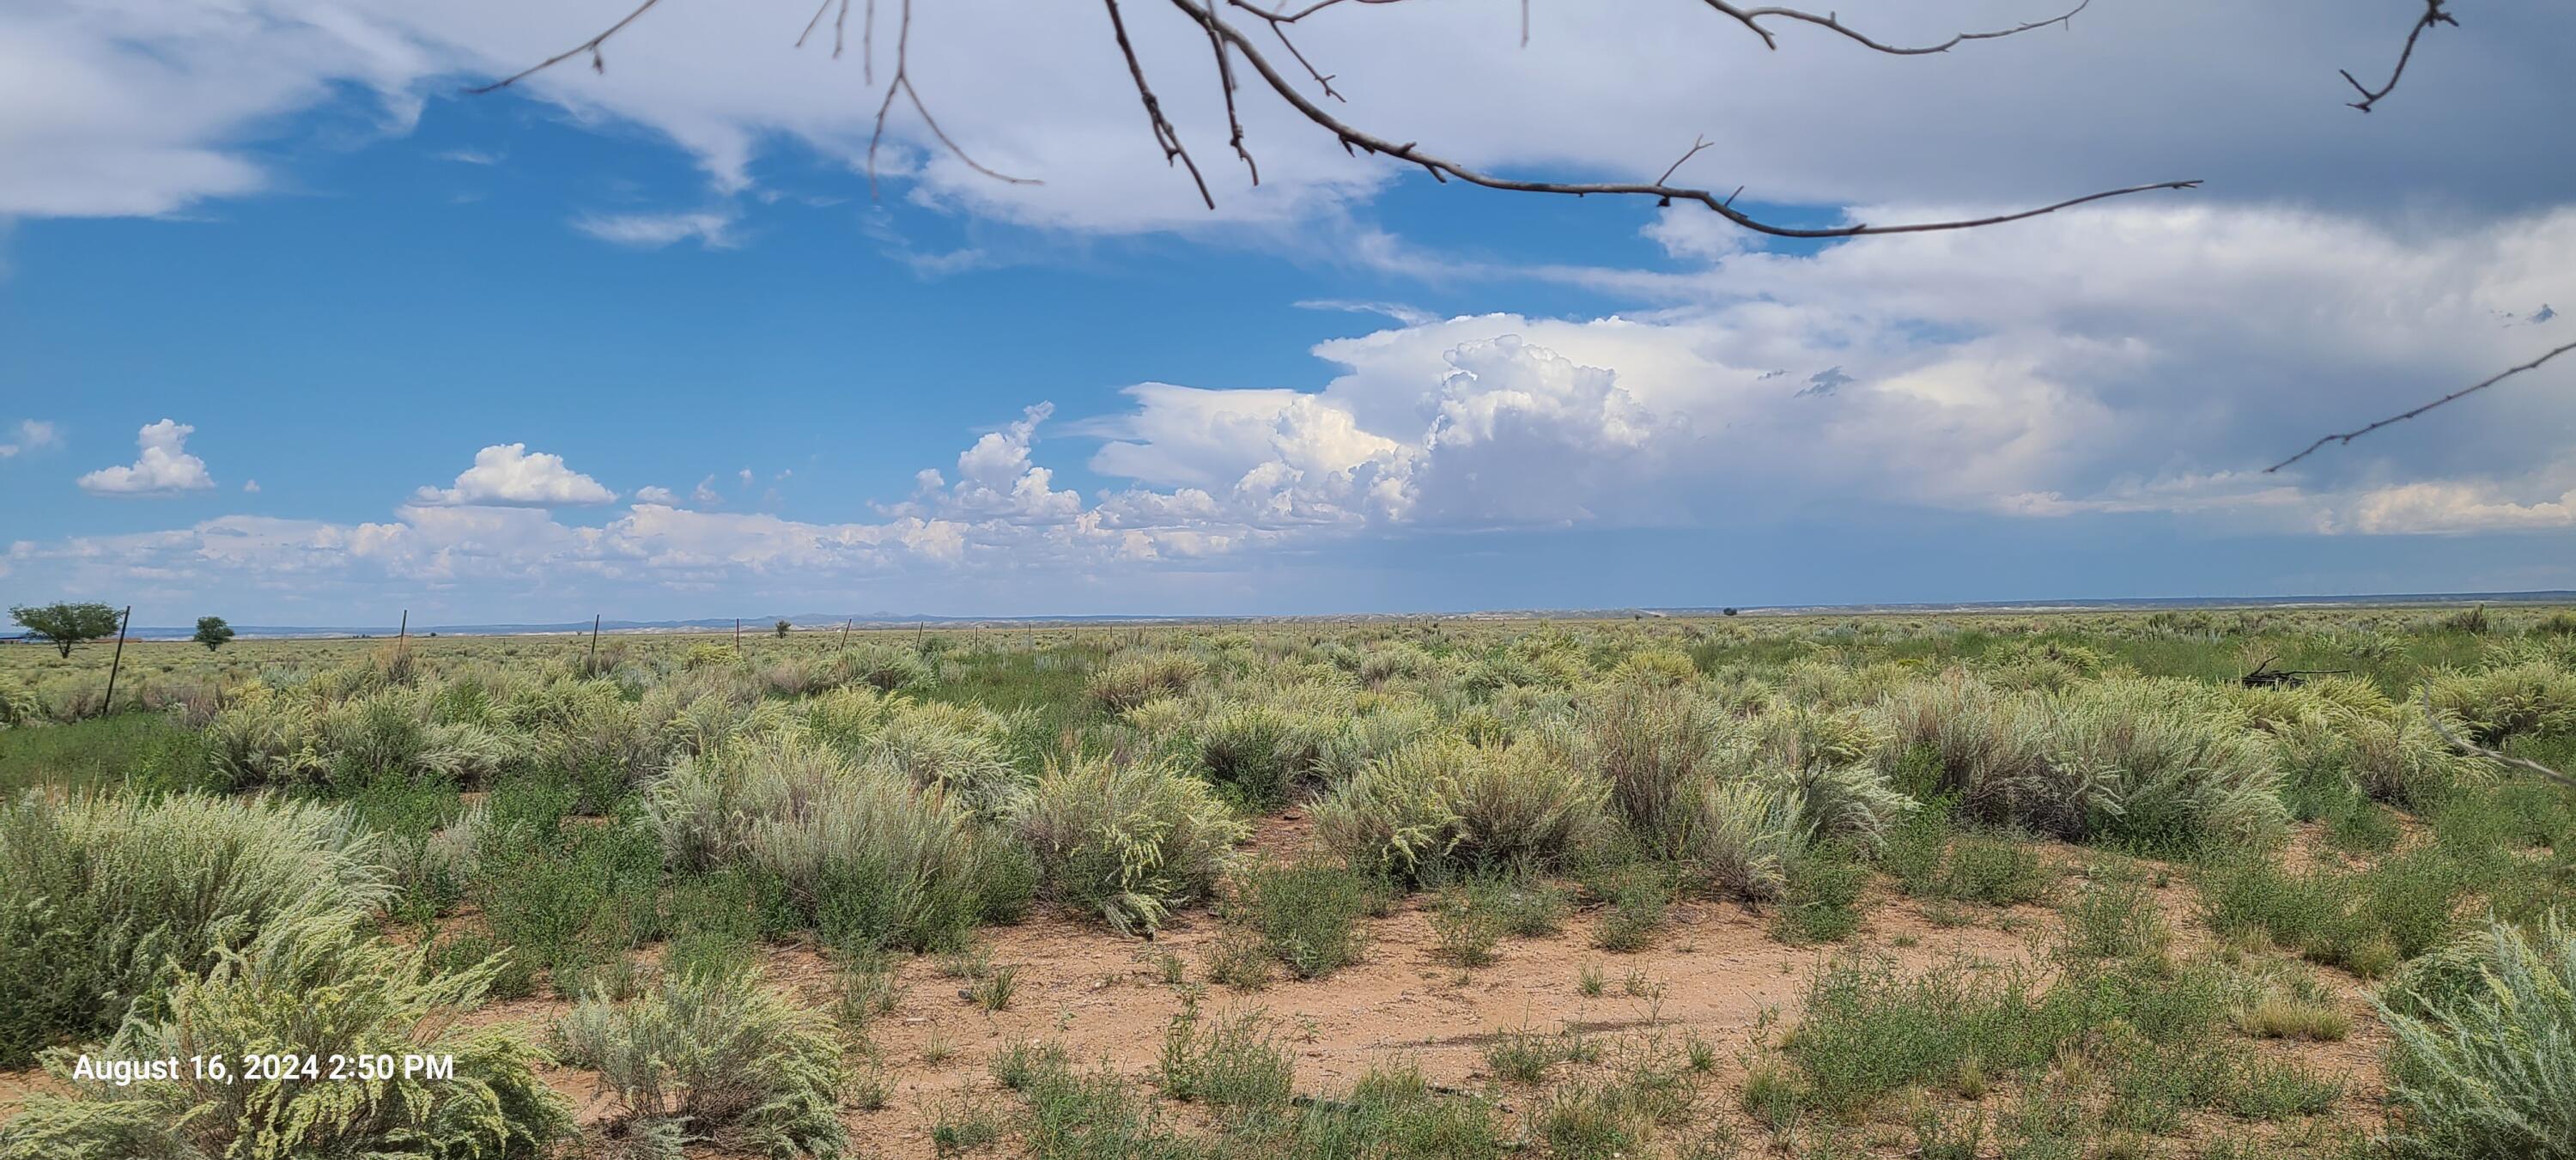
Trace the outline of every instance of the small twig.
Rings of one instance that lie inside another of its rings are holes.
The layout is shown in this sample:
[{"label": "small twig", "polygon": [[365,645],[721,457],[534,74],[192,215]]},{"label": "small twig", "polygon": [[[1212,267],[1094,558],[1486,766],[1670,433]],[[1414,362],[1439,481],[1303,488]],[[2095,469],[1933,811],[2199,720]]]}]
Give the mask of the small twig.
[{"label": "small twig", "polygon": [[2571,350],[2576,350],[2576,341],[2555,348],[2527,362],[2507,369],[2479,382],[2402,413],[2370,423],[2352,431],[2327,435],[2319,438],[2296,454],[2265,469],[2265,473],[2274,473],[2303,459],[2329,444],[2347,445],[2355,439],[2392,424],[2414,418],[2434,409],[2491,386],[2514,375],[2534,369]]},{"label": "small twig", "polygon": [[2576,777],[2531,760],[2512,756],[2480,746],[2452,732],[2436,712],[2430,697],[2430,685],[2419,686],[2425,717],[2442,737],[2463,752],[2537,774],[2568,788],[2576,789]]},{"label": "small twig", "polygon": [[[1118,0],[1104,0],[1118,45],[1127,64],[1142,106],[1148,114],[1151,129],[1168,165],[1176,162],[1188,172],[1206,208],[1214,210],[1215,204],[1204,179],[1171,123],[1164,114],[1127,32]],[[1209,28],[1213,36],[1222,26],[1211,10],[1204,11],[1183,3],[1184,8]],[[1247,59],[1253,59],[1267,76],[1269,70],[1247,51]]]},{"label": "small twig", "polygon": [[2406,68],[2420,36],[2438,23],[2458,27],[2458,22],[2443,7],[2449,0],[2425,0],[2426,10],[2410,30],[2395,66],[2387,82],[2375,91],[2363,85],[2347,70],[2339,70],[2340,74],[2362,97],[2360,101],[2348,102],[2349,106],[2367,113],[2396,87]]},{"label": "small twig", "polygon": [[908,49],[913,0],[904,0],[901,5],[895,69],[876,114],[866,156],[866,170],[872,198],[876,192],[876,161],[884,129],[896,96],[900,93],[936,139],[957,159],[978,173],[1009,184],[1043,185],[1041,180],[1004,175],[978,162],[944,132],[923,102],[908,76]]},{"label": "small twig", "polygon": [[1669,181],[1679,168],[1705,149],[1711,147],[1711,143],[1706,141],[1704,136],[1695,135],[1694,144],[1668,167],[1656,180],[1656,184],[1660,185]]},{"label": "small twig", "polygon": [[467,89],[468,94],[483,94],[509,87],[523,79],[586,52],[590,53],[593,72],[604,72],[604,60],[599,51],[601,45],[658,4],[661,0],[644,0],[641,4],[608,28],[578,45],[495,83]]}]

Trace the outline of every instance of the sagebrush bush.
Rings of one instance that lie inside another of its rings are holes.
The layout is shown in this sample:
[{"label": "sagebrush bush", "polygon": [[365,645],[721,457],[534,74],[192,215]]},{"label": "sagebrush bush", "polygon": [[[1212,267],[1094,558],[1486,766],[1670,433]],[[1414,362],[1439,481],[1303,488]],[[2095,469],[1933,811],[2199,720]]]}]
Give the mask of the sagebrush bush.
[{"label": "sagebrush bush", "polygon": [[[222,1057],[235,1070],[229,1079],[201,1078],[185,1064],[178,1078],[121,1085],[74,1079],[72,1052],[53,1052],[46,1066],[72,1093],[30,1096],[17,1117],[0,1125],[0,1156],[12,1160],[302,1160],[309,1157],[441,1157],[456,1160],[535,1160],[572,1131],[572,1110],[535,1075],[543,1054],[508,1029],[458,1029],[455,1017],[479,1004],[496,964],[433,976],[425,968],[426,945],[403,950],[363,934],[348,915],[304,914],[267,926],[241,950],[223,952],[203,972],[181,975],[152,1013],[129,1019],[95,1055],[123,1059]],[[250,1076],[240,1070],[244,1054],[282,1052],[330,1059],[395,1061],[392,1075]],[[398,1061],[411,1054],[453,1057],[453,1079],[403,1075]]]},{"label": "sagebrush bush", "polygon": [[1154,764],[1084,756],[1056,764],[1040,777],[1015,825],[1019,837],[1036,861],[1040,892],[1052,902],[1081,912],[1096,913],[1121,933],[1151,932],[1173,908],[1206,898],[1232,861],[1233,847],[1251,832],[1201,781]]},{"label": "sagebrush bush", "polygon": [[619,1004],[599,996],[586,997],[561,1019],[555,1031],[566,1061],[598,1071],[600,1088],[615,1098],[619,1115],[603,1131],[651,1160],[680,1160],[683,1136],[779,1160],[812,1157],[828,1160],[843,1155],[849,1142],[837,1112],[850,1072],[829,1019],[790,1005],[761,988],[756,972],[699,972],[667,977],[661,986],[635,1000]]},{"label": "sagebrush bush", "polygon": [[1174,695],[1185,691],[1205,671],[1204,663],[1187,654],[1167,653],[1147,653],[1123,656],[1103,666],[1092,674],[1085,686],[1085,694],[1101,708],[1113,712],[1131,709],[1159,696]]},{"label": "sagebrush bush", "polygon": [[22,1064],[44,1045],[112,1032],[134,1004],[160,995],[173,965],[183,974],[202,973],[228,948],[245,945],[273,925],[321,917],[349,917],[373,912],[390,894],[369,841],[344,810],[314,805],[179,795],[148,802],[131,798],[60,800],[34,792],[0,807],[0,1065]]},{"label": "sagebrush bush", "polygon": [[2517,735],[2548,737],[2576,732],[2576,675],[2545,661],[2527,661],[2473,673],[2448,672],[2436,675],[2429,684],[2429,695],[2436,709],[2459,721],[2472,739],[2491,746]]},{"label": "sagebrush bush", "polygon": [[2114,678],[2077,686],[2060,695],[2001,692],[1956,672],[1939,679],[1901,688],[1879,710],[1889,733],[1880,758],[1889,769],[1904,753],[1924,753],[1939,772],[1938,790],[1955,795],[1964,812],[1987,821],[2017,825],[2069,840],[2107,840],[2165,852],[2189,851],[2215,841],[2263,843],[2278,837],[2287,819],[2279,798],[2280,770],[2270,746],[2221,700],[2183,682]]},{"label": "sagebrush bush", "polygon": [[738,865],[776,880],[798,917],[837,944],[878,942],[915,949],[953,943],[984,918],[1014,915],[1032,886],[1007,843],[978,823],[965,803],[878,764],[854,766],[837,752],[792,730],[738,743],[707,759],[683,758],[648,792],[647,817],[672,862],[694,870]]},{"label": "sagebrush bush", "polygon": [[2394,1036],[2390,1097],[2402,1110],[2390,1139],[2401,1154],[2430,1157],[2576,1156],[2576,934],[2552,916],[2530,932],[2498,923],[2474,935],[2455,951],[2398,975],[2382,995],[2379,1009]]},{"label": "sagebrush bush", "polygon": [[1804,845],[1810,832],[1801,815],[1799,799],[1749,778],[1701,781],[1694,787],[1677,827],[1680,836],[1674,853],[1711,880],[1718,889],[1746,900],[1776,898],[1786,886],[1788,863]]}]

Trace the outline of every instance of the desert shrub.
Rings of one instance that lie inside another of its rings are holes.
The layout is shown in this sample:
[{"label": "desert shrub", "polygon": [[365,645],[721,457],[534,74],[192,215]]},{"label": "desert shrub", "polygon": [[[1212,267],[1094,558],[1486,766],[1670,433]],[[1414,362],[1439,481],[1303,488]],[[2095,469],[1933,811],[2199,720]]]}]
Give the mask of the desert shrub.
[{"label": "desert shrub", "polygon": [[1819,837],[1844,841],[1865,848],[1879,845],[1891,824],[1916,809],[1916,801],[1892,787],[1886,774],[1873,764],[1786,760],[1770,762],[1756,774],[1795,806],[1797,815]]},{"label": "desert shrub", "polygon": [[1313,806],[1317,841],[1349,862],[1409,883],[1445,863],[1458,839],[1458,816],[1448,803],[1448,787],[1460,769],[1476,759],[1474,748],[1454,737],[1438,736],[1419,741],[1366,764],[1359,773]]},{"label": "desert shrub", "polygon": [[2403,1110],[2391,1139],[2401,1154],[2449,1157],[2555,1156],[2576,1153],[2576,935],[2553,916],[2530,932],[2495,923],[2436,961],[2399,974],[2380,999],[2380,1010],[2395,1038],[2390,1099]]},{"label": "desert shrub", "polygon": [[1611,807],[1645,843],[1670,849],[1687,833],[1687,817],[1695,811],[1694,788],[1708,779],[1707,764],[1724,748],[1720,718],[1687,691],[1632,683],[1612,684],[1582,706],[1579,726],[1582,752],[1607,785]]},{"label": "desert shrub", "polygon": [[53,1053],[46,1065],[72,1094],[36,1094],[0,1130],[0,1156],[15,1160],[129,1160],[133,1158],[289,1160],[306,1157],[447,1157],[462,1160],[535,1160],[573,1129],[571,1110],[535,1076],[541,1053],[506,1029],[457,1029],[454,1017],[478,1004],[494,966],[485,963],[453,974],[429,975],[422,968],[426,946],[404,950],[362,935],[352,916],[309,913],[269,925],[241,949],[224,951],[202,973],[181,975],[152,1013],[128,1020],[94,1055],[101,1058],[144,1059],[220,1056],[239,1068],[244,1054],[286,1051],[328,1058],[399,1060],[410,1054],[453,1056],[452,1080],[395,1073],[358,1082],[329,1075],[201,1078],[185,1066],[178,1077],[123,1085],[73,1079],[70,1052]]},{"label": "desert shrub", "polygon": [[867,759],[888,765],[925,789],[936,787],[963,802],[981,818],[996,819],[1015,813],[1026,800],[1028,782],[1007,758],[998,737],[998,723],[987,714],[950,705],[916,705],[897,699],[871,743],[864,749]]},{"label": "desert shrub", "polygon": [[558,994],[577,994],[589,969],[614,962],[658,931],[657,899],[662,859],[654,833],[642,827],[622,825],[560,829],[549,841],[525,825],[499,828],[480,864],[481,878],[476,887],[485,921],[518,962],[548,971]]},{"label": "desert shrub", "polygon": [[2357,871],[2326,867],[2296,873],[2257,853],[2211,859],[2197,874],[2203,917],[2220,934],[2260,933],[2315,960],[2373,978],[2442,942],[2457,929],[2460,905],[2476,883],[2471,873],[2437,849],[2417,848]]},{"label": "desert shrub", "polygon": [[2552,736],[2576,732],[2576,676],[2544,661],[2530,661],[2471,674],[2443,672],[2429,682],[2429,694],[2436,709],[2459,721],[2472,739],[2491,746],[2517,735]]},{"label": "desert shrub", "polygon": [[1199,772],[1252,808],[1267,810],[1285,804],[1300,784],[1318,777],[1323,750],[1340,727],[1330,718],[1288,706],[1257,703],[1225,706],[1190,729],[1193,752]]},{"label": "desert shrub", "polygon": [[371,912],[389,896],[368,841],[341,809],[180,794],[149,803],[123,798],[59,801],[34,793],[0,808],[0,1066],[24,1063],[40,1048],[63,1039],[106,1035],[137,1002],[153,1002],[167,982],[166,966],[194,975],[208,970],[227,948],[243,945],[273,925],[318,916],[352,916]]},{"label": "desert shrub", "polygon": [[2153,956],[2165,951],[2172,933],[2148,890],[2145,874],[2133,867],[2098,867],[2085,883],[2061,904],[2057,955],[2063,959],[2080,962]]},{"label": "desert shrub", "polygon": [[[597,996],[585,997],[558,1024],[556,1033],[567,1061],[599,1071],[601,1087],[617,1100],[618,1118],[604,1129],[611,1137],[640,1142],[677,1139],[682,1132],[725,1149],[785,1160],[800,1157],[834,1158],[843,1155],[848,1139],[836,1111],[849,1073],[828,1019],[790,1005],[760,988],[756,972],[675,976],[642,998],[619,1005]],[[682,1153],[647,1146],[635,1149],[657,1160],[677,1160]]]},{"label": "desert shrub", "polygon": [[1229,916],[1261,934],[1267,949],[1300,978],[1318,978],[1358,961],[1365,936],[1360,921],[1381,904],[1380,885],[1368,875],[1317,861],[1293,865],[1262,861],[1247,868],[1228,907]]},{"label": "desert shrub", "polygon": [[43,703],[34,689],[13,674],[0,673],[0,728],[33,723],[43,719]]},{"label": "desert shrub", "polygon": [[253,684],[238,692],[230,705],[216,714],[204,730],[210,764],[222,780],[232,788],[296,784],[320,779],[329,770],[321,740],[319,716],[308,702]]},{"label": "desert shrub", "polygon": [[933,673],[930,665],[917,649],[900,644],[870,641],[854,646],[838,655],[832,663],[843,679],[835,683],[860,683],[885,692],[922,688],[933,683]]},{"label": "desert shrub", "polygon": [[1084,757],[1054,765],[1040,778],[1016,824],[1018,835],[1036,860],[1040,891],[1049,901],[1078,911],[1096,913],[1120,932],[1152,932],[1172,908],[1206,898],[1232,859],[1232,847],[1250,834],[1203,782],[1152,764]]},{"label": "desert shrub", "polygon": [[1972,835],[1959,838],[1950,847],[1942,870],[1939,893],[1941,897],[1998,905],[2014,905],[2038,901],[2048,892],[2052,879],[2032,845],[2002,838]]},{"label": "desert shrub", "polygon": [[2069,840],[2104,840],[2160,852],[2190,851],[2213,841],[2260,842],[2277,837],[2286,819],[2278,794],[2280,774],[2269,747],[2209,696],[2182,682],[2112,679],[2081,685],[2058,697],[2003,693],[1956,673],[1941,680],[1902,688],[1881,706],[1889,737],[1881,760],[1918,750],[1938,766],[1937,789],[1956,795],[1962,811],[1990,822],[2019,825]]},{"label": "desert shrub", "polygon": [[1134,708],[1158,696],[1176,695],[1185,691],[1204,672],[1204,663],[1186,654],[1168,653],[1148,653],[1120,657],[1095,671],[1085,684],[1085,696],[1105,711],[1119,712]]},{"label": "desert shrub", "polygon": [[976,820],[964,805],[937,788],[923,789],[878,764],[854,767],[833,750],[790,730],[729,747],[713,759],[683,759],[650,789],[645,813],[670,861],[693,870],[736,865],[776,881],[796,919],[839,946],[875,942],[917,949],[954,942],[981,920],[1014,915],[1032,887],[1024,860]]},{"label": "desert shrub", "polygon": [[1788,863],[1806,843],[1808,833],[1796,798],[1751,779],[1704,781],[1693,788],[1687,815],[1676,814],[1679,858],[1701,871],[1721,891],[1746,900],[1776,898],[1787,885]]},{"label": "desert shrub", "polygon": [[1857,904],[1869,873],[1846,846],[1824,845],[1804,852],[1789,863],[1786,886],[1770,927],[1773,937],[1793,946],[1838,941],[1849,936],[1860,925]]},{"label": "desert shrub", "polygon": [[2295,783],[2311,785],[2323,780],[2348,785],[2371,800],[2409,806],[2428,805],[2475,770],[2421,715],[2410,708],[2393,706],[2373,711],[2333,706],[2314,714],[2282,724],[2273,731],[2285,774]]}]

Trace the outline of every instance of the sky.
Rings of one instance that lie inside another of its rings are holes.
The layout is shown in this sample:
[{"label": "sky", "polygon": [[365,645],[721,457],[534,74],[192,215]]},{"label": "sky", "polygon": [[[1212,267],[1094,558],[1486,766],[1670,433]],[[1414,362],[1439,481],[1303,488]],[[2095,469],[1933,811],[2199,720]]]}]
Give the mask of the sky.
[{"label": "sky", "polygon": [[[1774,48],[1700,3],[1529,4],[1458,0],[1335,6],[1298,24],[1297,43],[1344,99],[1301,90],[1376,134],[1513,177],[1646,181],[1704,140],[1674,177],[1783,224],[1892,223],[2015,209],[2118,186],[2201,179],[2000,227],[1820,242],[1764,238],[1691,205],[1482,191],[1344,150],[1260,89],[1237,93],[1258,185],[1235,157],[1205,33],[1175,6],[1123,4],[1139,56],[1217,206],[1164,161],[1100,6],[917,0],[903,73],[960,156],[899,101],[869,162],[876,111],[894,69],[895,0],[866,44],[855,5],[838,59],[810,4],[664,0],[587,58],[489,94],[468,91],[574,45],[626,14],[627,1],[21,0],[0,13],[0,598],[133,604],[137,623],[422,624],[825,614],[1285,614],[2576,589],[2576,356],[2278,472],[2262,471],[2316,437],[2402,410],[2576,339],[2576,84],[2562,69],[2576,8],[2481,4],[2427,34],[2397,91],[2365,115],[2337,69],[2383,78],[2421,0],[2094,0],[2064,25],[1902,58],[1789,23]],[[1901,44],[2056,15],[2034,0],[1836,3],[1844,23]]]}]

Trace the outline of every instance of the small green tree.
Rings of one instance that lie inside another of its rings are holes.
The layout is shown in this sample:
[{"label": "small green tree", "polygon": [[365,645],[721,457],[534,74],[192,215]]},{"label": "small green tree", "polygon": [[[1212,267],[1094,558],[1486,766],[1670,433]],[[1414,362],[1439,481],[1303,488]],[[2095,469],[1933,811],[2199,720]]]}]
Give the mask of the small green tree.
[{"label": "small green tree", "polygon": [[118,616],[115,609],[101,603],[56,603],[44,606],[13,606],[10,611],[14,620],[28,630],[31,636],[53,643],[67,659],[74,644],[110,637],[118,631]]},{"label": "small green tree", "polygon": [[223,617],[207,616],[198,619],[193,640],[213,652],[234,638],[235,634]]},{"label": "small green tree", "polygon": [[774,629],[777,636],[783,638],[789,635],[792,626],[790,621],[786,619],[781,619],[775,622]]}]

